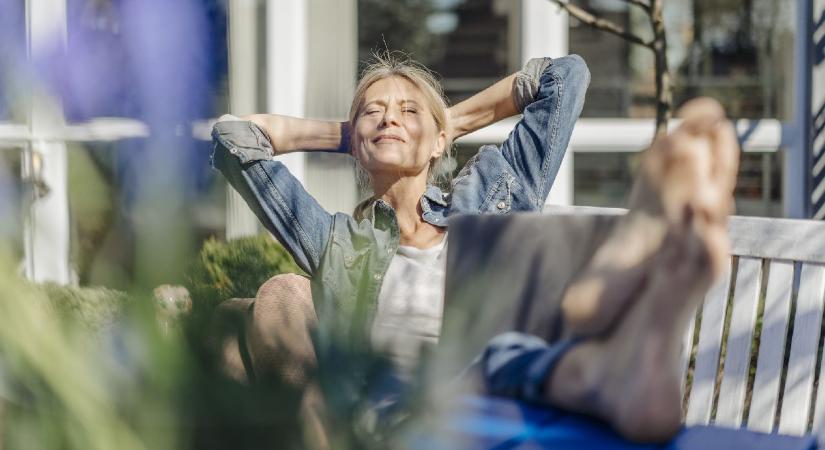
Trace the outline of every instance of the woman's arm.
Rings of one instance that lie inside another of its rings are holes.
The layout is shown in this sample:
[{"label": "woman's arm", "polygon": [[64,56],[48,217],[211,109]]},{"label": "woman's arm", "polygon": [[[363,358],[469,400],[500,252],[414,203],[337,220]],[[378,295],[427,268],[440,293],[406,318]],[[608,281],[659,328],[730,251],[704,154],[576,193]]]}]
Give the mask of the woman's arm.
[{"label": "woman's arm", "polygon": [[269,139],[276,155],[299,151],[317,151],[349,153],[349,126],[347,122],[337,122],[297,118],[274,114],[256,114],[242,117],[242,119],[251,121],[260,127],[265,133]]},{"label": "woman's arm", "polygon": [[519,112],[513,97],[513,85],[518,73],[514,73],[471,97],[455,105],[448,109],[448,121],[450,129],[449,136],[453,140],[508,117],[518,114]]}]

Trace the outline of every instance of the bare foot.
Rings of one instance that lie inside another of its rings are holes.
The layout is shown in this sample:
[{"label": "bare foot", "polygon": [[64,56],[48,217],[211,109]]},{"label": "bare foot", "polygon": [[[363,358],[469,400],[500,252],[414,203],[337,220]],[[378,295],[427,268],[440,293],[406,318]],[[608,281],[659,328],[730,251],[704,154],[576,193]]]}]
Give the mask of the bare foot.
[{"label": "bare foot", "polygon": [[[622,436],[637,442],[661,442],[671,438],[681,426],[681,405],[679,351],[682,333],[681,326],[688,321],[690,314],[701,300],[712,276],[708,269],[709,261],[713,258],[706,240],[689,229],[668,232],[664,248],[652,259],[658,268],[649,279],[640,297],[607,336],[588,340],[573,348],[560,362],[545,388],[550,404],[577,412],[593,415],[607,421]],[[724,229],[720,228],[710,231],[716,236],[726,236]]]},{"label": "bare foot", "polygon": [[[710,285],[727,264],[729,248],[725,219],[731,206],[739,146],[716,101],[702,99],[688,104],[683,110],[684,123],[676,132],[658,140],[644,158],[631,209],[597,253],[586,274],[572,285],[564,300],[572,303],[563,306],[569,327],[575,327],[574,332],[590,336],[563,357],[553,374],[546,382],[545,391],[551,404],[604,419],[625,437],[638,441],[663,441],[673,436],[681,425],[681,406],[679,352],[684,328]],[[592,311],[577,310],[583,300]],[[636,276],[634,281],[623,280],[621,276]]]},{"label": "bare foot", "polygon": [[[691,229],[698,236],[705,236],[708,228],[724,226],[732,205],[732,196],[738,163],[738,145],[734,131],[725,118],[722,108],[714,99],[701,98],[688,103],[679,111],[684,123],[671,134],[658,138],[643,156],[639,174],[630,199],[628,215],[621,218],[606,241],[599,249],[583,272],[567,289],[562,307],[568,332],[574,335],[595,336],[607,332],[634,299],[639,298],[652,273],[656,272],[656,256],[663,246],[669,231],[675,227]],[[725,248],[712,249],[709,269],[712,275],[720,274],[727,261],[726,239],[719,239],[718,245]]]}]

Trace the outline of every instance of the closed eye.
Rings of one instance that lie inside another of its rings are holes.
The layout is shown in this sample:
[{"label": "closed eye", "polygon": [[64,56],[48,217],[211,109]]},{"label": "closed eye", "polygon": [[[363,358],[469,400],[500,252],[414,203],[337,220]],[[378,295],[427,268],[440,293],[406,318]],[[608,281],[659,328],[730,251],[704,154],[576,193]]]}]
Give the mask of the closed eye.
[{"label": "closed eye", "polygon": [[401,111],[405,113],[410,113],[417,114],[417,110],[414,108],[405,108]]}]

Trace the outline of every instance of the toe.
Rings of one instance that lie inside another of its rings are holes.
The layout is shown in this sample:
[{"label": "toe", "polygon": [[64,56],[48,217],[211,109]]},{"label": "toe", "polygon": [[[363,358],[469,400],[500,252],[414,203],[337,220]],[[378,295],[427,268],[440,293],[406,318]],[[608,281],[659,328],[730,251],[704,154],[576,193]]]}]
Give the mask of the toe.
[{"label": "toe", "polygon": [[726,116],[724,110],[717,100],[707,97],[700,97],[686,102],[677,112],[677,117],[681,118],[688,123],[712,123],[723,119]]},{"label": "toe", "polygon": [[731,194],[735,186],[735,182],[738,169],[740,150],[737,136],[735,130],[730,122],[725,121],[718,124],[712,135],[714,163],[712,177],[720,184],[720,188],[724,189],[727,194]]}]

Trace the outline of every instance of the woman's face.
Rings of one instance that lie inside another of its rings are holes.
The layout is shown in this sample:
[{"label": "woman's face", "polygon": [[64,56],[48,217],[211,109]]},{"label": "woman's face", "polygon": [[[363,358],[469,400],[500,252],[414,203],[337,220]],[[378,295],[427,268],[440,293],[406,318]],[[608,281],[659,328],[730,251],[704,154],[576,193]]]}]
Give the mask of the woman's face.
[{"label": "woman's face", "polygon": [[362,167],[374,177],[380,174],[394,174],[391,176],[402,176],[417,175],[428,170],[430,161],[441,156],[447,135],[439,130],[420,90],[408,79],[401,77],[388,77],[375,82],[366,90],[363,102],[357,114],[354,129],[353,155],[360,163]]}]

